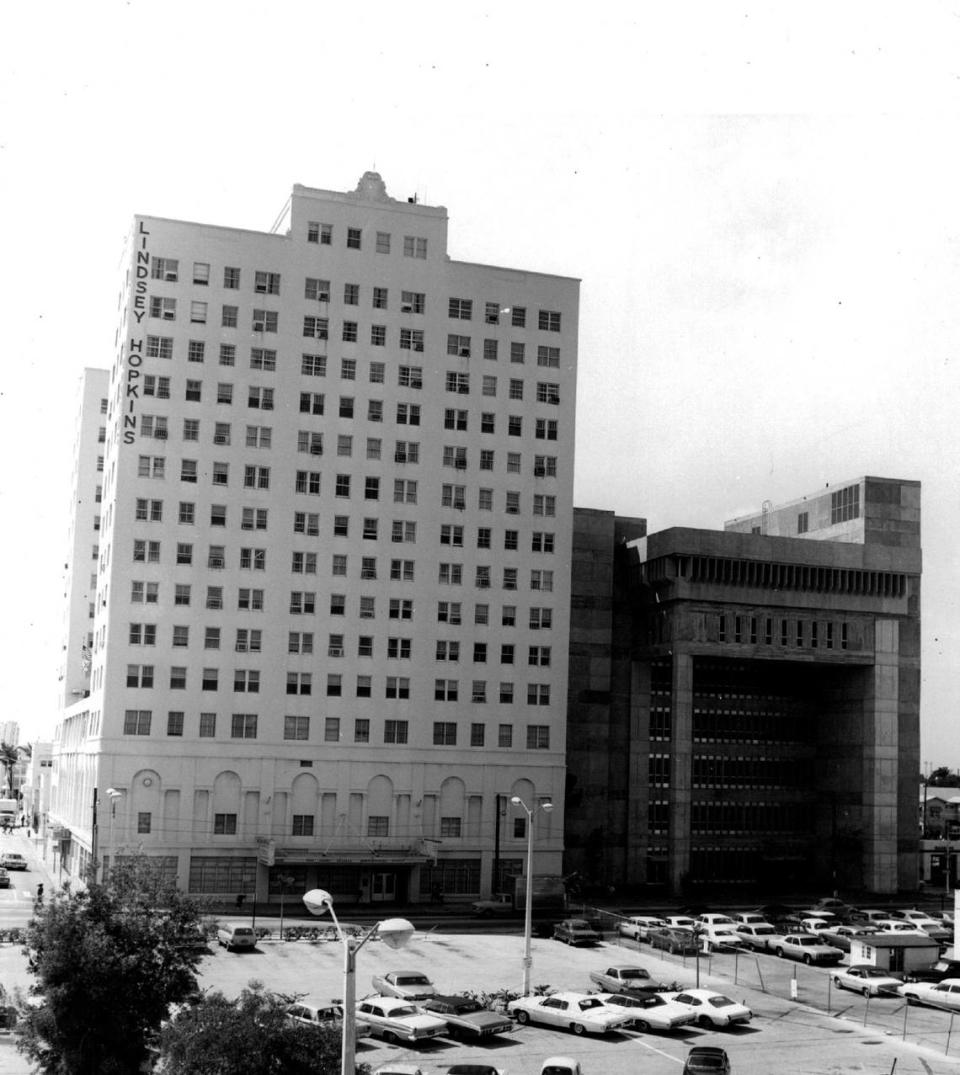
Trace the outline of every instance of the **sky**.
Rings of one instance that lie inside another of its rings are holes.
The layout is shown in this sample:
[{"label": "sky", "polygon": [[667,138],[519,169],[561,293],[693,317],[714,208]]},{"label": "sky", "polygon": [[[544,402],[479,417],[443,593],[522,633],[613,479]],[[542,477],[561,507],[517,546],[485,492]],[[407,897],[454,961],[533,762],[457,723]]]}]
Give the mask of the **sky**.
[{"label": "sky", "polygon": [[122,242],[135,212],[268,231],[295,184],[350,191],[367,168],[381,172],[390,195],[448,207],[451,257],[581,278],[576,505],[647,518],[651,532],[673,525],[720,528],[724,520],[866,474],[923,481],[922,760],[960,768],[960,738],[954,732],[960,646],[960,482],[960,198],[960,3],[686,1],[579,6],[539,3],[308,4],[165,0],[53,0],[6,10],[0,89],[0,293],[5,310],[5,376],[0,382],[1,552],[8,567],[0,639],[9,719],[20,721],[23,740],[52,734],[57,715],[57,676],[77,386],[82,368],[112,363]]}]

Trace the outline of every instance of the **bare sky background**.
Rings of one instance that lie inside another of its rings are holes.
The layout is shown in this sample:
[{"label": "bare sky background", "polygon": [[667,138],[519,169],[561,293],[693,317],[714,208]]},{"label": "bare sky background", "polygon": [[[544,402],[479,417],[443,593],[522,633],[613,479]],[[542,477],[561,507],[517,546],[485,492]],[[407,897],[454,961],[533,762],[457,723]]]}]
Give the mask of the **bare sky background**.
[{"label": "bare sky background", "polygon": [[0,85],[0,271],[6,374],[0,384],[0,502],[6,607],[0,625],[8,719],[18,719],[26,738],[53,731],[77,379],[83,367],[112,363],[122,238],[136,212],[267,231],[295,182],[346,191],[368,167],[381,171],[390,193],[449,208],[451,257],[581,277],[582,289],[576,504],[647,517],[652,531],[673,525],[719,527],[725,519],[867,473],[923,481],[924,608],[923,760],[960,766],[960,738],[954,730],[960,642],[960,482],[960,151],[960,4],[742,2],[596,3],[361,4],[55,0],[6,10]]}]

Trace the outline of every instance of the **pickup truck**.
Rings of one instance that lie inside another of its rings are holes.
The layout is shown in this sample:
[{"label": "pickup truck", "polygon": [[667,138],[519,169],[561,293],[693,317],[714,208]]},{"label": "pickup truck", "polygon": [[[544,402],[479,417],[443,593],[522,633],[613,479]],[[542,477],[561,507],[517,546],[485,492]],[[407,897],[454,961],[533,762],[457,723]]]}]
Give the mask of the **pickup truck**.
[{"label": "pickup truck", "polygon": [[609,993],[625,993],[629,994],[661,992],[674,989],[672,985],[655,980],[645,968],[631,965],[610,966],[603,972],[590,972],[590,981],[603,991]]},{"label": "pickup truck", "polygon": [[515,913],[513,898],[509,894],[501,893],[488,898],[475,901],[471,905],[474,914],[483,917],[488,917],[499,914],[504,915]]}]

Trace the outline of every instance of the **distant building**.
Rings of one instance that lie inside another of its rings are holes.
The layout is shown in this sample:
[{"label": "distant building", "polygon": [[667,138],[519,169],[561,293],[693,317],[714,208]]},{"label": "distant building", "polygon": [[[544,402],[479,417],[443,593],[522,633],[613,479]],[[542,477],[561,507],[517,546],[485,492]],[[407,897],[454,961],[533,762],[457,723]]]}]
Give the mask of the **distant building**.
[{"label": "distant building", "polygon": [[643,522],[576,511],[569,727],[566,869],[608,886],[659,886],[677,892],[709,884],[865,889],[879,893],[916,888],[918,849],[916,778],[919,768],[920,616],[920,488],[917,482],[866,478],[729,525],[725,532],[674,528],[645,537]]},{"label": "distant building", "polygon": [[0,741],[14,747],[19,746],[19,725],[17,721],[5,721],[0,724]]},{"label": "distant building", "polygon": [[[61,693],[50,816],[64,872],[84,877],[122,849],[143,846],[183,888],[198,895],[270,894],[319,887],[364,903],[473,897],[506,888],[525,862],[526,816],[508,802],[517,795],[531,807],[563,796],[579,283],[576,279],[450,259],[445,208],[390,197],[380,176],[369,171],[348,193],[295,186],[280,230],[261,232],[143,216],[135,217],[123,263],[117,352],[110,371],[86,371],[78,430]],[[562,811],[538,814],[538,873],[559,874],[563,847]]]}]

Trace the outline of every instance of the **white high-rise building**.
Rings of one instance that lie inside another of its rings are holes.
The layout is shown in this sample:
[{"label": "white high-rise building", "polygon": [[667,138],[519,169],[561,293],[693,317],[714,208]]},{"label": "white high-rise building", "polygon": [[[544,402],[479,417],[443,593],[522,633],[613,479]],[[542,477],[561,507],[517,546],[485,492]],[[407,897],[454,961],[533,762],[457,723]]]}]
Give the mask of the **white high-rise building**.
[{"label": "white high-rise building", "polygon": [[[578,296],[576,279],[454,261],[447,256],[447,211],[388,196],[379,174],[367,172],[353,193],[295,187],[281,226],[267,233],[148,217],[135,218],[124,263],[116,357],[110,372],[87,371],[83,393],[63,669],[63,710],[57,731],[50,821],[65,872],[88,873],[91,862],[140,846],[193,894],[266,896],[318,886],[366,902],[468,897],[503,888],[524,867],[526,814],[508,799],[563,804],[568,660]],[[537,874],[561,872],[563,810],[536,814]]]}]

